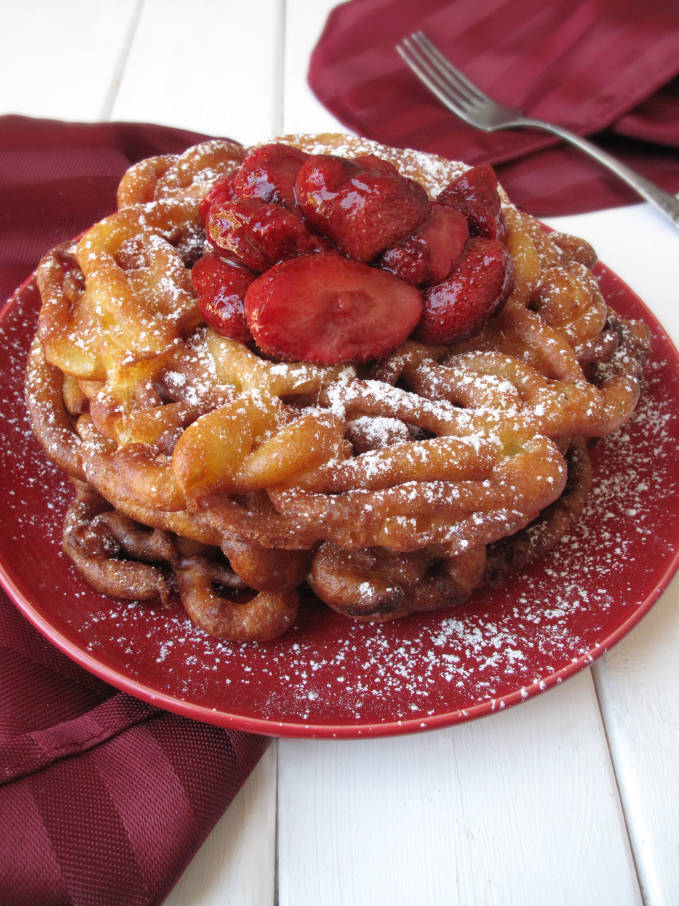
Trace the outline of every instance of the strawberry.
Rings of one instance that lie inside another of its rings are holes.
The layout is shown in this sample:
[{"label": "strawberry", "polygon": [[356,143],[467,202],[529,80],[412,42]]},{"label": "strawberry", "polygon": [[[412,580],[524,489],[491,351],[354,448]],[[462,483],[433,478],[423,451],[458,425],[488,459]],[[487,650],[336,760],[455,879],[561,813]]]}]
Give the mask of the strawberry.
[{"label": "strawberry", "polygon": [[299,149],[280,143],[272,143],[256,148],[247,155],[236,174],[235,181],[235,193],[237,197],[258,197],[265,201],[281,204],[290,210],[295,210],[296,204],[294,193],[295,179],[300,168],[309,155]]},{"label": "strawberry", "polygon": [[469,234],[467,220],[463,214],[444,205],[435,202],[430,205],[428,217],[411,235],[392,246],[383,253],[379,264],[406,282],[415,285],[431,285],[439,282],[447,276],[463,253]]},{"label": "strawberry", "polygon": [[359,155],[352,158],[353,162],[359,165],[363,168],[395,177],[399,177],[399,172],[395,165],[390,162],[379,157],[373,154]]},{"label": "strawberry", "polygon": [[253,272],[224,261],[214,251],[205,255],[194,264],[191,272],[192,282],[198,296],[198,306],[204,320],[218,332],[233,339],[246,343],[251,339],[244,313],[244,299],[246,290],[255,277]]},{"label": "strawberry", "polygon": [[333,364],[345,361],[365,361],[377,358],[392,350],[407,338],[419,320],[422,310],[422,298],[418,290],[386,272],[346,258],[333,252],[301,256],[278,264],[250,284],[246,293],[245,306],[246,319],[256,343],[264,353],[289,360],[303,360],[320,364]]},{"label": "strawberry", "polygon": [[305,218],[312,228],[328,237],[346,254],[357,261],[369,262],[381,251],[412,231],[427,216],[429,204],[425,190],[417,183],[400,175],[392,165],[371,155],[351,160],[332,155],[317,155],[308,158],[299,171],[295,184],[295,192],[298,204]]},{"label": "strawberry", "polygon": [[300,218],[279,205],[266,202],[258,198],[246,198],[211,206],[206,223],[206,235],[218,251],[232,255],[246,267],[261,272],[280,260],[325,247],[322,239],[312,234]]},{"label": "strawberry", "polygon": [[480,165],[471,168],[458,177],[439,194],[437,200],[460,211],[467,217],[471,234],[493,239],[505,240],[507,233],[506,225],[497,188],[497,177],[492,167],[488,165]]},{"label": "strawberry", "polygon": [[235,173],[217,182],[202,200],[199,206],[199,214],[202,222],[205,223],[211,207],[231,200],[235,197],[234,192],[234,185]]},{"label": "strawberry", "polygon": [[449,344],[456,340],[465,338],[480,330],[491,315],[499,309],[513,288],[513,270],[511,258],[506,247],[498,240],[475,237],[470,240],[463,256],[449,276],[442,282],[427,289],[424,293],[424,311],[417,333],[417,338],[428,344]]}]

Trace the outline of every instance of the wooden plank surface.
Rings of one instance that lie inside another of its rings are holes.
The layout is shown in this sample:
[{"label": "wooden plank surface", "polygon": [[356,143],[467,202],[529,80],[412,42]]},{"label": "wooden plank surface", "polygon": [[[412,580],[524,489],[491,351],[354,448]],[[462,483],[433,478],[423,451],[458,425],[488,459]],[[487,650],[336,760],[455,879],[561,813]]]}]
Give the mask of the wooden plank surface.
[{"label": "wooden plank surface", "polygon": [[[538,699],[472,724],[400,739],[333,742],[283,740],[272,746],[167,901],[172,905],[232,902],[252,904],[361,903],[561,904],[587,902],[615,906],[642,902],[635,867],[648,906],[671,906],[679,889],[679,712],[677,650],[679,639],[679,587],[675,581],[651,615],[595,667]],[[321,131],[337,128],[334,120],[313,97],[305,81],[308,57],[332,4],[329,0],[251,0],[247,5],[206,0],[123,0],[94,4],[78,0],[10,0],[2,5],[0,111],[83,120],[106,118],[154,121],[255,142],[282,131]],[[558,226],[590,237],[605,260],[647,300],[675,337],[679,337],[677,234],[644,208],[555,220]],[[275,846],[278,791],[278,853]]]},{"label": "wooden plank surface", "polygon": [[312,92],[306,80],[310,54],[324,27],[328,13],[334,4],[324,0],[286,0],[284,72],[285,97],[283,129],[285,133],[346,131],[330,112],[323,107]]},{"label": "wooden plank surface", "polygon": [[215,0],[145,0],[129,51],[129,55],[111,114],[112,119],[158,122],[219,136],[227,135],[246,144],[254,143],[279,132],[281,128],[282,0],[259,0],[237,4]]},{"label": "wooden plank surface", "polygon": [[570,906],[574,903],[639,904],[640,898],[613,774],[588,671],[537,699],[478,721],[426,734],[385,740],[329,742],[289,741],[279,747],[279,901],[282,906],[348,906],[356,903],[405,904],[463,904],[467,906]]},{"label": "wooden plank surface", "polygon": [[0,111],[42,117],[88,121],[108,118],[110,99],[125,64],[125,55],[138,13],[138,0],[120,0],[116,2],[93,3],[88,0],[58,0],[46,3],[39,0],[4,0],[0,6],[2,25],[0,29]]}]

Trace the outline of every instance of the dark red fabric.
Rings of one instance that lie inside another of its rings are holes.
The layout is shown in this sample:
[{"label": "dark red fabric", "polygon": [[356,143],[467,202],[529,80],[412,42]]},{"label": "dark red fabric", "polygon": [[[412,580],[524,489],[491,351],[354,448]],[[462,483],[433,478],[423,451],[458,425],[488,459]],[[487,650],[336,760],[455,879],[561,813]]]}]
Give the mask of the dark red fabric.
[{"label": "dark red fabric", "polygon": [[412,74],[394,50],[395,43],[415,30],[423,30],[472,81],[501,103],[520,108],[531,115],[591,136],[598,144],[671,192],[679,189],[679,5],[662,0],[502,0],[355,0],[333,9],[310,61],[309,83],[319,98],[345,125],[360,134],[399,147],[412,147],[473,163],[494,163],[503,183],[517,203],[538,215],[576,213],[640,200],[626,186],[581,153],[542,133],[516,130],[489,134],[473,129],[447,111]]},{"label": "dark red fabric", "polygon": [[[260,737],[201,724],[162,711],[119,692],[81,669],[43,639],[0,591],[0,906],[148,906],[162,901],[260,757],[267,743]],[[115,188],[122,172],[133,161],[152,154],[182,150],[203,136],[154,126],[119,124],[86,125],[3,117],[0,121],[0,293],[4,299],[33,270],[40,256],[55,243],[76,234],[115,207]]]}]

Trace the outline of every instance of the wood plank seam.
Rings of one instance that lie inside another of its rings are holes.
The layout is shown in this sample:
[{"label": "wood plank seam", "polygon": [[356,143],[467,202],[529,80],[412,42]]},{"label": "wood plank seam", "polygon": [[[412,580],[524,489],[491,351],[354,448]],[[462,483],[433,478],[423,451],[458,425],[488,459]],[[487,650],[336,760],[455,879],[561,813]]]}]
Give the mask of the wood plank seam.
[{"label": "wood plank seam", "polygon": [[145,0],[136,0],[125,35],[125,40],[122,47],[112,76],[110,85],[105,97],[100,116],[101,121],[110,121],[114,106],[137,30]]},{"label": "wood plank seam", "polygon": [[276,8],[276,58],[274,68],[274,84],[273,131],[273,135],[280,135],[283,131],[285,104],[286,39],[287,35],[287,0],[278,0]]},{"label": "wood plank seam", "polygon": [[280,766],[279,751],[279,746],[280,740],[277,738],[273,740],[274,754],[276,766],[275,775],[276,779],[275,786],[274,817],[274,897],[273,906],[279,906],[279,797],[280,781],[279,770]]},{"label": "wood plank seam", "polygon": [[623,819],[633,866],[642,903],[648,906],[634,842],[634,837],[631,831],[630,818],[627,812],[619,775],[617,768],[614,752],[611,742],[606,716],[606,712],[602,702],[603,695],[600,685],[600,673],[605,668],[600,660],[592,666],[591,670],[594,690],[600,714],[602,727],[608,751],[613,777],[615,783],[620,810]]}]

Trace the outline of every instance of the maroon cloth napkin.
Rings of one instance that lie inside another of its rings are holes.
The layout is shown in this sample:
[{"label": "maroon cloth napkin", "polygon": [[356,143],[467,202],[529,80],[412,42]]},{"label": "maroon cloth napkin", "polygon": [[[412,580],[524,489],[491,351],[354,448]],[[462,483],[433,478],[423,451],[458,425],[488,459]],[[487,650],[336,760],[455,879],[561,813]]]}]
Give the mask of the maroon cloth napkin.
[{"label": "maroon cloth napkin", "polygon": [[[267,742],[261,737],[202,724],[157,709],[117,691],[75,665],[40,636],[0,590],[0,905],[5,906],[145,906],[161,903],[263,753]],[[115,207],[115,190],[121,174],[130,163],[151,154],[180,151],[203,137],[192,133],[148,125],[116,124],[81,125],[0,116],[0,290],[3,299],[33,271],[41,255],[55,243],[75,235]]]},{"label": "maroon cloth napkin", "polygon": [[537,215],[576,213],[640,200],[625,185],[581,153],[542,133],[531,131],[479,132],[452,115],[421,85],[393,49],[397,41],[416,30],[423,30],[468,77],[498,101],[594,138],[595,142],[671,192],[679,188],[679,4],[656,0],[482,0],[355,0],[333,9],[310,61],[309,83],[321,101],[344,124],[360,134],[399,147],[412,147],[473,163],[489,162],[496,166],[502,182],[517,203]]}]

